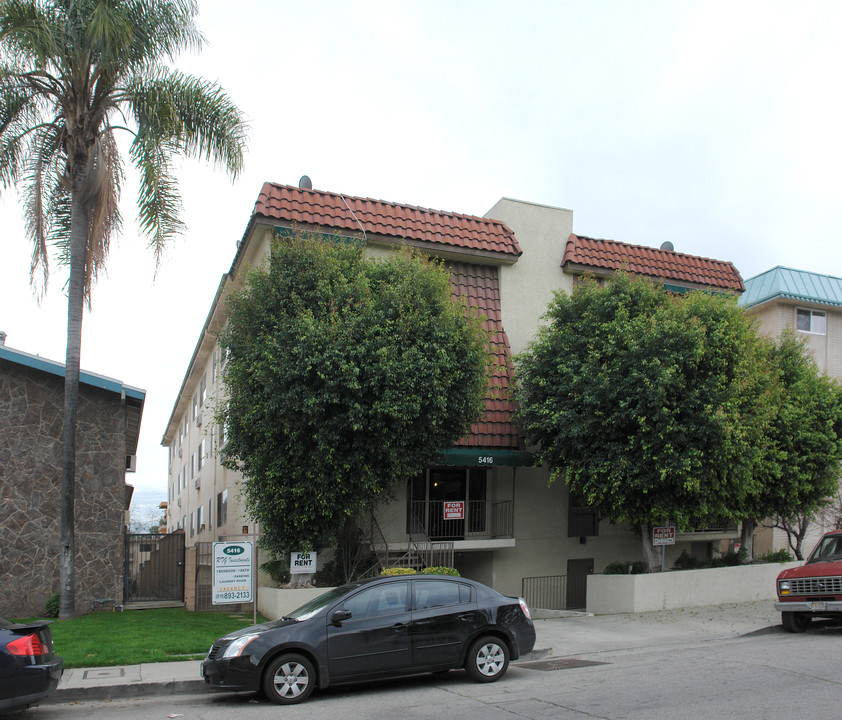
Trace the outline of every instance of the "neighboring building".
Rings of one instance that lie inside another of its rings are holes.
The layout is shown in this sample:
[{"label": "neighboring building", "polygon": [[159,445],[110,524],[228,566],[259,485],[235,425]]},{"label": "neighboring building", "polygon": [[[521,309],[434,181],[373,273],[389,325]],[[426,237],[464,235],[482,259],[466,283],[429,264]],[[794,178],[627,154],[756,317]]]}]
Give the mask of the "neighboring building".
[{"label": "neighboring building", "polygon": [[[44,610],[46,600],[59,590],[59,531],[64,399],[64,365],[5,346],[5,335],[0,336],[0,536],[0,617],[36,615]],[[76,610],[84,613],[98,606],[123,603],[123,555],[126,512],[131,498],[131,487],[125,483],[126,469],[133,463],[146,392],[103,376],[83,371],[80,378],[76,467],[75,526]]]},{"label": "neighboring building", "polygon": [[[738,302],[757,318],[760,333],[777,338],[785,328],[792,328],[810,349],[820,370],[829,376],[842,381],[842,278],[777,266],[746,281],[746,290]],[[789,547],[784,530],[759,529],[755,537],[755,554]],[[817,523],[807,537],[804,548],[807,553],[824,531],[836,528],[832,518],[827,518],[828,524]]]},{"label": "neighboring building", "polygon": [[[707,289],[741,293],[744,284],[732,264],[678,253],[573,235],[571,211],[503,198],[483,218],[270,183],[264,185],[229,272],[223,276],[184,379],[162,440],[170,454],[168,529],[185,528],[188,544],[238,536],[250,527],[237,488],[238,475],[221,467],[215,452],[225,440],[213,419],[214,399],[221,397],[222,357],[215,337],[224,323],[224,303],[229,290],[242,281],[245,269],[266,259],[273,233],[297,226],[332,234],[362,236],[370,253],[377,255],[405,243],[444,260],[451,273],[453,290],[487,315],[497,360],[484,415],[467,436],[445,452],[442,466],[428,468],[408,487],[395,488],[396,500],[377,509],[378,524],[392,553],[406,552],[411,539],[453,542],[454,562],[461,572],[513,595],[521,592],[524,577],[558,575],[579,578],[579,584],[568,581],[568,605],[583,606],[584,577],[612,561],[639,558],[640,542],[628,528],[600,522],[593,511],[574,499],[560,482],[548,487],[549,470],[530,466],[532,458],[511,418],[515,407],[505,393],[513,379],[512,354],[522,351],[533,336],[556,290],[569,291],[582,273],[609,276],[619,268],[665,281],[673,290]],[[701,555],[709,554],[711,542],[734,536],[733,532],[722,528],[680,537],[675,555],[683,548]],[[464,503],[462,517],[444,519],[444,502]]]}]

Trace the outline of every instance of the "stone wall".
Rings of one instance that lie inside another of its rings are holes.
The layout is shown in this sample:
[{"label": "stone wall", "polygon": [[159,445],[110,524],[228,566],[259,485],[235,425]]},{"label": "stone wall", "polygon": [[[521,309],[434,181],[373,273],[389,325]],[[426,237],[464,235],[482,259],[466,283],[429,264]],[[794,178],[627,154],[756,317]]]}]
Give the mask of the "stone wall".
[{"label": "stone wall", "polygon": [[[0,617],[17,617],[38,614],[44,609],[45,600],[59,590],[58,570],[63,409],[63,377],[0,359],[0,578]],[[76,611],[82,613],[91,611],[94,600],[107,599],[122,603],[126,436],[126,410],[119,394],[81,384],[78,412],[75,515],[76,567]]]}]

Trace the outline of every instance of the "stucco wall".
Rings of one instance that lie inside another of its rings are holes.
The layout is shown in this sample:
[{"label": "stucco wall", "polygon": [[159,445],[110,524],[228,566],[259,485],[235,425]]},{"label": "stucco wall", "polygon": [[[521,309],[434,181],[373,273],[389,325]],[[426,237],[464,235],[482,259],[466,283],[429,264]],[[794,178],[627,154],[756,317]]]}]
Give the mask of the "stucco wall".
[{"label": "stucco wall", "polygon": [[[46,599],[59,590],[58,566],[63,403],[63,378],[0,359],[0,539],[0,616],[24,616],[42,612]],[[126,412],[118,394],[81,385],[78,411],[76,515],[76,611],[90,612],[93,599],[110,599],[119,604],[122,600],[123,562],[123,526],[125,503]]]},{"label": "stucco wall", "polygon": [[800,566],[800,562],[781,564],[765,564],[635,575],[593,575],[587,578],[587,611],[596,614],[628,613],[762,600],[774,601],[776,596],[775,579],[784,568]]},{"label": "stucco wall", "polygon": [[258,612],[271,621],[278,619],[324,593],[333,588],[307,588],[285,589],[262,587],[258,588]]}]

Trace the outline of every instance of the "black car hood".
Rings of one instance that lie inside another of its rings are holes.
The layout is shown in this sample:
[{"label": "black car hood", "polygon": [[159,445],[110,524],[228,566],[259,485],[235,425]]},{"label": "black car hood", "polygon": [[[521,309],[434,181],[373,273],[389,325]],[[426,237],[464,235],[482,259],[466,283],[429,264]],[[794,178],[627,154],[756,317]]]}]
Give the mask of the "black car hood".
[{"label": "black car hood", "polygon": [[307,622],[293,619],[280,618],[279,620],[263,623],[246,627],[229,633],[224,636],[225,639],[234,639],[241,636],[251,634],[257,634],[284,627],[294,625],[300,622]]}]

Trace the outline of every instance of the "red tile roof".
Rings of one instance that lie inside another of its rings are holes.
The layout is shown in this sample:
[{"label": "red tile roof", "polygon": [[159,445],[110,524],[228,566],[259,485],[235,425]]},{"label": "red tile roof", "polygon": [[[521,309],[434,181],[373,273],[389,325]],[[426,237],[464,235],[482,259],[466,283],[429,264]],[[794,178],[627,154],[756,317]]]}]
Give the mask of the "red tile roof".
[{"label": "red tile roof", "polygon": [[732,263],[690,255],[678,252],[627,244],[610,240],[596,239],[570,234],[562,262],[562,267],[573,265],[613,271],[623,268],[632,273],[704,287],[710,287],[741,292],[745,289],[741,276]]},{"label": "red tile roof", "polygon": [[321,227],[337,228],[357,232],[363,229],[368,233],[399,239],[404,239],[463,249],[500,253],[517,258],[522,252],[511,229],[498,220],[428,209],[374,199],[353,197],[319,190],[309,190],[266,182],[263,186],[256,203],[253,216]]},{"label": "red tile roof", "polygon": [[514,374],[509,343],[502,325],[497,267],[465,263],[448,263],[454,295],[464,297],[469,306],[478,309],[487,319],[483,325],[490,331],[490,343],[494,361],[486,401],[486,408],[481,419],[472,425],[470,434],[456,443],[456,447],[470,447],[515,450],[524,450],[524,444],[518,431],[511,420],[516,407],[509,394]]}]

